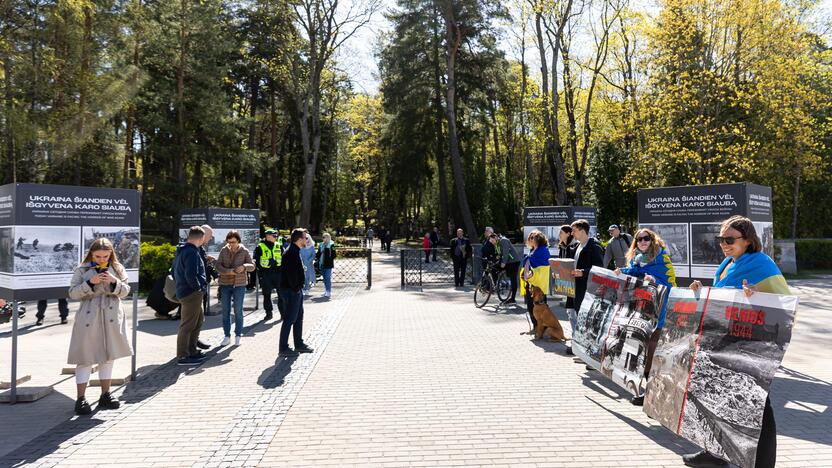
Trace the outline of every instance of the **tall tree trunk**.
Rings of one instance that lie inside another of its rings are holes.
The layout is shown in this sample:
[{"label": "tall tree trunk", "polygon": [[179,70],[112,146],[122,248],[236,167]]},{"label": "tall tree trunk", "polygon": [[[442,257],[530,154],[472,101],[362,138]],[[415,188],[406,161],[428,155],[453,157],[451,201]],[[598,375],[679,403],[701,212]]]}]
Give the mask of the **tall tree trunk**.
[{"label": "tall tree trunk", "polygon": [[78,130],[79,136],[79,143],[75,149],[74,176],[74,185],[81,185],[81,180],[83,156],[83,149],[87,142],[87,110],[88,86],[90,81],[92,29],[92,9],[88,6],[83,8],[84,23],[83,28],[83,36],[80,68],[79,95],[79,126]]},{"label": "tall tree trunk", "polygon": [[[135,99],[131,99],[127,109],[123,167],[122,182],[122,187],[128,188],[135,185],[130,181],[136,177],[135,171],[136,166],[134,145],[135,129],[134,131],[135,119]],[[139,69],[139,55],[141,35],[138,27],[134,32],[134,44],[132,58],[132,64],[133,68],[130,73],[129,83],[131,92],[137,90]],[[141,0],[136,0],[137,8],[141,9],[142,5]]]},{"label": "tall tree trunk", "polygon": [[456,88],[455,77],[455,67],[456,55],[462,41],[461,32],[455,20],[455,14],[453,10],[453,0],[445,0],[444,16],[446,29],[447,45],[447,60],[446,109],[450,154],[460,213],[463,219],[466,230],[470,236],[476,235],[477,231],[473,221],[466,193],[457,133],[456,122],[455,97]]},{"label": "tall tree trunk", "polygon": [[[436,143],[436,156],[439,185],[440,209],[440,218],[439,222],[440,226],[447,226],[449,219],[449,202],[444,142],[443,127],[443,116],[441,84],[441,74],[439,53],[440,41],[438,24],[439,12],[434,9],[433,32],[434,86],[433,106],[435,111],[434,124],[434,128]],[[446,233],[450,236],[452,233]]]},{"label": "tall tree trunk", "polygon": [[0,165],[0,167],[10,169],[8,173],[3,175],[0,179],[3,183],[9,182],[13,183],[17,182],[15,141],[13,127],[14,123],[14,95],[12,87],[12,66],[10,54],[8,54],[3,58],[4,70],[4,85],[5,91],[4,95],[5,107],[5,132],[6,160],[4,165]]},{"label": "tall tree trunk", "polygon": [[179,38],[179,49],[176,73],[177,86],[176,97],[176,122],[178,157],[176,158],[175,169],[176,180],[178,185],[177,190],[181,195],[179,199],[180,203],[187,204],[186,199],[187,187],[185,181],[185,171],[187,155],[187,141],[185,133],[185,88],[186,46],[187,37],[186,26],[187,10],[188,0],[180,0],[180,21],[178,34]]},{"label": "tall tree trunk", "polygon": [[[273,78],[269,78],[268,84],[269,102],[269,161],[276,161],[277,147],[278,143],[277,136],[277,107],[275,92],[275,84]],[[282,162],[273,166],[271,195],[278,199],[275,204],[272,221],[274,223],[280,215],[279,205],[284,197],[280,197],[280,192],[279,185],[282,180],[280,175],[285,171],[278,171],[276,167],[286,167]]]},{"label": "tall tree trunk", "polygon": [[793,194],[793,198],[791,230],[791,238],[796,239],[798,235],[797,227],[798,225],[798,217],[799,197],[802,174],[802,163],[798,160],[796,167],[796,174]]},{"label": "tall tree trunk", "polygon": [[[248,141],[247,147],[249,156],[253,158],[257,148],[256,144],[257,138],[257,125],[256,118],[260,78],[253,74],[250,78],[249,88],[250,90],[250,117]],[[252,208],[257,206],[257,195],[254,171],[254,165],[255,161],[251,160],[247,162],[245,171],[246,181],[248,188],[248,196],[244,205],[247,208]]]}]

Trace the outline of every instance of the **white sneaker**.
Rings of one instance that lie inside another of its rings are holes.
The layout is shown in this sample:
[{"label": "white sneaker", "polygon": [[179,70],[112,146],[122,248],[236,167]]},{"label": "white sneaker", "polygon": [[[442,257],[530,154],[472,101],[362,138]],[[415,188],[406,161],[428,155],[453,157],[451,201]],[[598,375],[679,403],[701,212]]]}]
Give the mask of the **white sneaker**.
[{"label": "white sneaker", "polygon": [[226,336],[225,336],[222,341],[221,340],[220,346],[225,346],[229,345],[230,341],[230,337]]},{"label": "white sneaker", "polygon": [[324,294],[324,297],[331,297],[331,293],[330,291],[326,291]]},{"label": "white sneaker", "polygon": [[239,346],[241,343],[241,336],[236,336],[235,339],[235,346]]}]

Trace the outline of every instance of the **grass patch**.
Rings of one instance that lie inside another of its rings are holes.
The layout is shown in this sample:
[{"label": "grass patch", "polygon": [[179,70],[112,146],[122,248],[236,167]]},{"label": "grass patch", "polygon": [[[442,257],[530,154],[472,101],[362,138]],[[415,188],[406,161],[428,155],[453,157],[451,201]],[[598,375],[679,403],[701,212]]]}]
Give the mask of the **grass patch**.
[{"label": "grass patch", "polygon": [[832,275],[832,270],[822,269],[824,270],[802,270],[795,274],[782,273],[787,280],[792,279],[813,279],[819,276],[824,275]]}]

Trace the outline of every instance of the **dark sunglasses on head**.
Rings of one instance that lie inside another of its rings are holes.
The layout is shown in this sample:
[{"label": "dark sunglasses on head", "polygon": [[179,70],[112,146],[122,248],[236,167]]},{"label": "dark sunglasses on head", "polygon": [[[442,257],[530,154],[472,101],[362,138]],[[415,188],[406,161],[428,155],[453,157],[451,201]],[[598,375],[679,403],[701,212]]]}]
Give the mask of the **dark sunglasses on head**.
[{"label": "dark sunglasses on head", "polygon": [[644,236],[642,237],[637,237],[636,240],[637,242],[645,241],[649,242],[652,241],[652,237],[648,236]]},{"label": "dark sunglasses on head", "polygon": [[734,244],[736,240],[744,238],[745,237],[738,237],[720,236],[716,236],[715,239],[717,243],[724,243],[728,245],[732,245]]}]

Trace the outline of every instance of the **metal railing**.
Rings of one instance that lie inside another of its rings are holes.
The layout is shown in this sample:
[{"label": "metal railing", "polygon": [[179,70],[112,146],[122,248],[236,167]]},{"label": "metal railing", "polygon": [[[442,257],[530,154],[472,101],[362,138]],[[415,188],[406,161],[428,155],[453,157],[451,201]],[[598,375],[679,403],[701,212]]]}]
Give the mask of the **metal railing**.
[{"label": "metal railing", "polygon": [[[441,247],[430,250],[426,262],[426,254],[423,248],[400,249],[401,289],[413,286],[421,288],[425,285],[446,285],[450,286],[454,284],[453,264],[448,247]],[[474,285],[481,278],[483,270],[483,262],[481,254],[482,244],[472,244],[472,256],[468,261],[466,269],[466,283]],[[523,245],[515,245],[515,248],[522,257]],[[436,260],[434,260],[434,249],[436,253]]]},{"label": "metal railing", "polygon": [[365,248],[336,247],[336,254],[335,265],[332,272],[332,283],[366,283],[368,290],[372,285],[372,250]]}]

